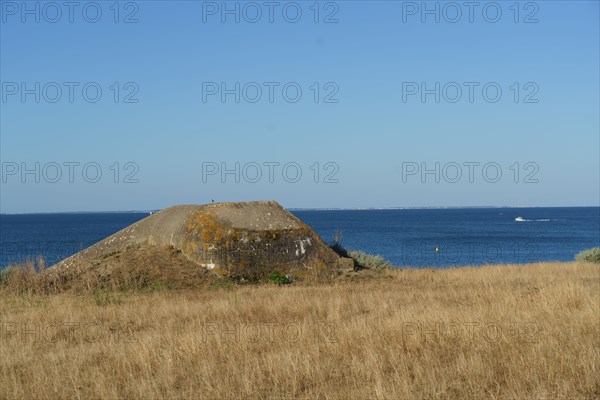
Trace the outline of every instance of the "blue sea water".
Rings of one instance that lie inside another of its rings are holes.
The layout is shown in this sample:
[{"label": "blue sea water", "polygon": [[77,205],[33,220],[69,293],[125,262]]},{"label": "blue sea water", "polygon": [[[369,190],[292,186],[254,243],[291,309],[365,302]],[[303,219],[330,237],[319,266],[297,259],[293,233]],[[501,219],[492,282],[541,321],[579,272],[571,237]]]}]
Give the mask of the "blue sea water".
[{"label": "blue sea water", "polygon": [[[525,263],[541,261],[570,261],[580,251],[600,245],[600,207],[581,208],[486,208],[452,209],[352,210],[301,210],[292,212],[319,233],[325,241],[332,242],[336,232],[341,232],[344,247],[384,256],[396,266],[431,267],[439,268],[466,265],[478,265],[498,263]],[[74,213],[61,214],[0,215],[0,267],[43,256],[50,265],[87,247],[148,215],[147,213]],[[516,222],[515,217],[523,217],[524,222]]]}]

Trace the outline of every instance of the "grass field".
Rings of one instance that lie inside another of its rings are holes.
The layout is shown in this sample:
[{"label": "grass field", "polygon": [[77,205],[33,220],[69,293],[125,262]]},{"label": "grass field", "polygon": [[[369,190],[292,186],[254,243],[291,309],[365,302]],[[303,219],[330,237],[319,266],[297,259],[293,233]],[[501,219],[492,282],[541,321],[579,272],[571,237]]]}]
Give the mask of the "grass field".
[{"label": "grass field", "polygon": [[214,285],[198,290],[170,290],[157,284],[153,290],[126,292],[94,291],[87,294],[18,294],[0,288],[0,399],[117,398],[224,398],[435,399],[463,398],[476,399],[600,399],[600,267],[589,263],[558,263],[521,266],[492,266],[443,270],[401,270],[349,273],[329,284],[257,285]]}]

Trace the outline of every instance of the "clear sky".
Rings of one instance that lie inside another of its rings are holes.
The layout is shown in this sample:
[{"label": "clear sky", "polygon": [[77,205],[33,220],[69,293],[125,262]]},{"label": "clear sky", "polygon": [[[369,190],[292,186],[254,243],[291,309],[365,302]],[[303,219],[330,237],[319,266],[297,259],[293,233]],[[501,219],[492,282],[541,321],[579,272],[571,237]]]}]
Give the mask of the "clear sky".
[{"label": "clear sky", "polygon": [[470,2],[341,1],[335,2],[226,2],[179,1],[95,2],[1,2],[0,63],[2,85],[0,154],[2,163],[1,213],[95,210],[138,210],[163,208],[175,204],[274,199],[288,207],[551,206],[588,206],[600,203],[599,50],[599,1]]}]

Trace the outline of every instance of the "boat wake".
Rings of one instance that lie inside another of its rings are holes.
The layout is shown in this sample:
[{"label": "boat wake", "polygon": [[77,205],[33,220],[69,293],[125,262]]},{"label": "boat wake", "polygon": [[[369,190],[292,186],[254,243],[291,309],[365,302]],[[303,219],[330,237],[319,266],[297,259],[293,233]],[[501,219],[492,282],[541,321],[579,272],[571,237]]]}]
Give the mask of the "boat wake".
[{"label": "boat wake", "polygon": [[532,219],[534,220],[525,219],[522,217],[518,217],[514,219],[516,220],[514,221],[519,222],[548,222],[553,221],[550,219]]}]

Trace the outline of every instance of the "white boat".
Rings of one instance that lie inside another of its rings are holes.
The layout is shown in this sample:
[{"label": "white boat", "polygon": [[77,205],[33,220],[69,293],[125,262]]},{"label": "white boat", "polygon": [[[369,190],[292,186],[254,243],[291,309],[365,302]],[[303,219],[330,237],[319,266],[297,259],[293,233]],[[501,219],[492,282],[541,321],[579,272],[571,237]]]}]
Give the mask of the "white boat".
[{"label": "white boat", "polygon": [[526,220],[522,217],[518,217],[514,219],[516,220],[514,221],[519,222],[525,222]]}]

